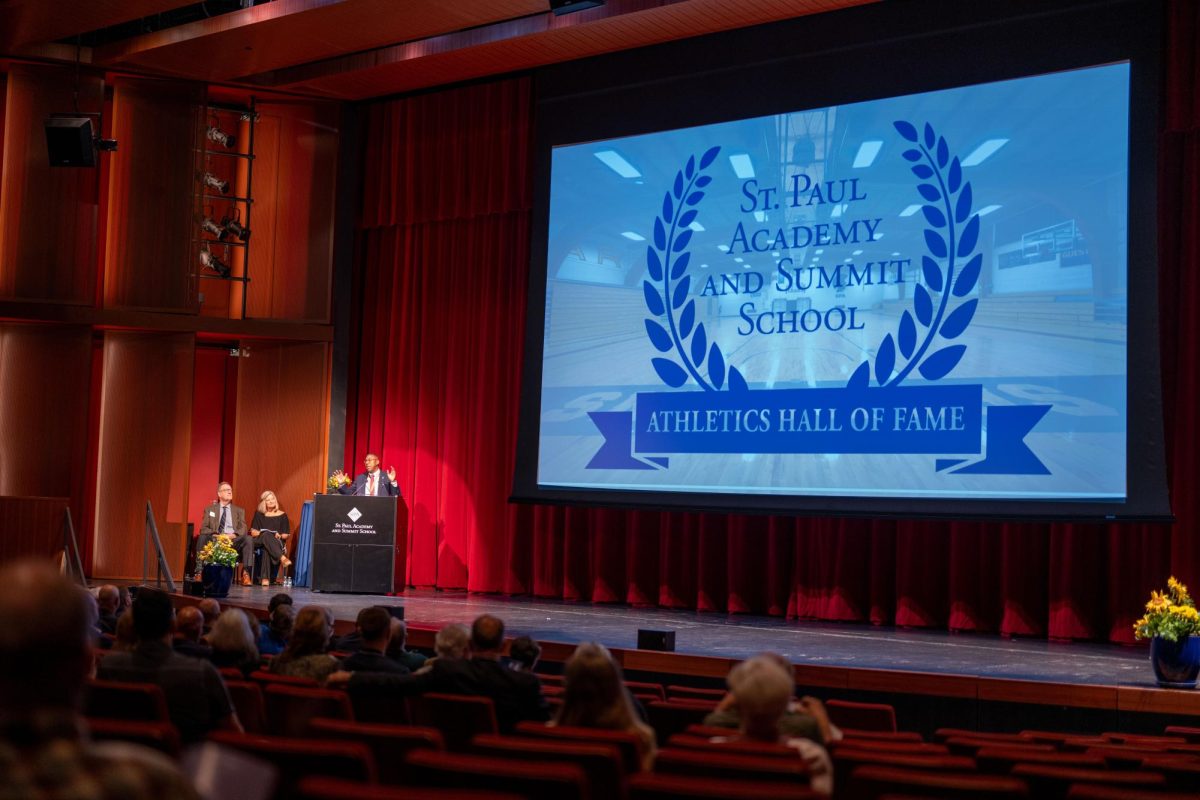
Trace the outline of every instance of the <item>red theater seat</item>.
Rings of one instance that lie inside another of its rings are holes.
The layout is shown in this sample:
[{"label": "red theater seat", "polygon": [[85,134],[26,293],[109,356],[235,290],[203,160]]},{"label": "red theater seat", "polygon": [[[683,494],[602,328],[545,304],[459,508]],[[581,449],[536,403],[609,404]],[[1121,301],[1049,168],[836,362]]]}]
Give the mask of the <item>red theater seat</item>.
[{"label": "red theater seat", "polygon": [[231,667],[222,667],[217,670],[226,681],[233,680],[244,680],[246,676],[239,669]]},{"label": "red theater seat", "polygon": [[501,791],[440,789],[433,789],[426,787],[400,787],[371,785],[324,777],[310,777],[302,780],[299,785],[299,796],[305,800],[522,800],[521,796]]},{"label": "red theater seat", "polygon": [[707,715],[716,709],[716,703],[703,700],[692,700],[688,701],[651,701],[644,704],[649,724],[654,730],[659,741],[664,741],[674,734],[682,732],[694,724],[701,724]]},{"label": "red theater seat", "polygon": [[172,723],[160,722],[88,718],[86,723],[92,739],[99,741],[120,741],[129,742],[152,748],[172,757],[178,757],[180,750],[180,739],[178,731]]},{"label": "red theater seat", "polygon": [[632,693],[640,699],[659,700],[666,700],[666,695],[662,684],[645,682],[629,681],[625,681],[625,686]]},{"label": "red theater seat", "polygon": [[668,685],[666,688],[667,698],[670,700],[680,700],[691,699],[706,700],[714,702],[718,702],[724,698],[726,691],[722,689],[718,689],[698,688],[674,685]]},{"label": "red theater seat", "polygon": [[1008,774],[1017,763],[1046,764],[1069,767],[1105,768],[1104,759],[1097,755],[1084,753],[1064,753],[1056,751],[1034,750],[1027,748],[1019,748],[994,746],[982,748],[976,752],[975,757],[979,770],[983,772],[999,774]]},{"label": "red theater seat", "polygon": [[952,728],[940,728],[933,734],[936,741],[945,741],[952,738],[964,738],[983,741],[983,740],[1006,743],[1015,742],[1035,742],[1029,732],[1015,733],[1004,733],[977,731],[968,729]]},{"label": "red theater seat", "polygon": [[474,754],[499,758],[519,759],[526,761],[545,761],[576,764],[584,770],[593,798],[617,798],[625,796],[625,782],[626,776],[619,751],[614,745],[607,745],[537,739],[530,737],[483,735],[474,738],[471,743],[471,750]]},{"label": "red theater seat", "polygon": [[279,778],[275,798],[290,798],[296,795],[299,781],[306,776],[319,775],[355,781],[374,783],[377,779],[373,756],[365,745],[355,742],[249,735],[222,731],[209,735],[211,741],[268,761],[277,767]]},{"label": "red theater seat", "polygon": [[130,683],[96,680],[91,680],[87,682],[84,709],[85,716],[93,718],[170,722],[164,693],[158,685],[147,683]]},{"label": "red theater seat", "polygon": [[1028,739],[1018,738],[1009,739],[991,738],[982,739],[971,737],[960,736],[943,740],[944,744],[952,754],[972,756],[981,749],[989,747],[1000,747],[1012,749],[1019,749],[1031,752],[1056,752],[1057,748],[1053,744],[1045,743],[1036,743]]},{"label": "red theater seat", "polygon": [[574,742],[604,744],[616,747],[621,754],[622,761],[626,774],[634,774],[640,770],[640,759],[637,736],[628,732],[569,726],[549,726],[542,723],[526,721],[517,724],[515,733],[520,736],[526,736]]},{"label": "red theater seat", "polygon": [[234,680],[228,680],[226,685],[238,717],[246,733],[266,733],[265,708],[261,684],[252,681]]},{"label": "red theater seat", "polygon": [[250,679],[265,684],[283,684],[295,686],[318,688],[318,682],[314,679],[297,676],[278,675],[264,670],[259,670],[251,673]]},{"label": "red theater seat", "polygon": [[918,755],[950,755],[955,753],[945,744],[938,743],[858,739],[844,739],[829,744],[827,748],[832,755],[845,751],[861,751],[871,753],[880,753]]},{"label": "red theater seat", "polygon": [[894,708],[886,704],[864,703],[836,700],[829,700],[825,706],[831,721],[840,728],[867,731],[896,732],[897,728]]},{"label": "red theater seat", "polygon": [[1165,776],[1158,772],[1079,768],[1034,764],[1019,764],[1014,766],[1010,774],[1026,781],[1029,785],[1031,796],[1039,798],[1064,798],[1073,784],[1086,783],[1122,787],[1128,790],[1166,788]]},{"label": "red theater seat", "polygon": [[372,751],[381,783],[400,785],[404,781],[403,762],[408,753],[418,749],[445,750],[444,741],[440,731],[433,728],[412,726],[366,723],[333,719],[315,719],[311,721],[310,734],[326,740],[353,741],[364,744]]},{"label": "red theater seat", "polygon": [[952,755],[931,755],[876,752],[850,749],[840,750],[834,760],[835,786],[845,786],[848,778],[855,769],[865,765],[886,766],[936,772],[974,772],[976,768],[974,760],[968,757]]},{"label": "red theater seat", "polygon": [[761,756],[671,748],[665,748],[658,753],[654,769],[655,773],[739,780],[748,780],[785,782],[798,782],[802,785],[808,785],[810,778],[808,769],[797,752],[795,759],[786,759],[770,756]]},{"label": "red theater seat", "polygon": [[310,721],[319,717],[335,719],[353,720],[353,713],[347,693],[340,691],[281,685],[268,685],[264,692],[266,726],[269,733],[282,736],[303,736],[308,734]]},{"label": "red theater seat", "polygon": [[1200,759],[1188,758],[1179,758],[1165,755],[1144,758],[1139,766],[1143,769],[1162,773],[1166,777],[1168,788],[1179,791],[1190,791],[1200,797]]},{"label": "red theater seat", "polygon": [[[667,747],[704,752],[721,752],[739,755],[747,755],[784,758],[790,760],[798,758],[798,751],[794,748],[781,744],[747,741],[737,739],[730,741],[714,741],[710,738],[694,736],[686,733],[672,735],[666,742]],[[728,731],[726,735],[737,733]]]},{"label": "red theater seat", "polygon": [[1167,726],[1164,733],[1169,736],[1176,736],[1183,737],[1187,742],[1191,743],[1200,744],[1200,727],[1184,726]]},{"label": "red theater seat", "polygon": [[949,772],[944,773],[884,766],[863,766],[854,771],[845,790],[838,793],[842,796],[865,800],[871,800],[886,795],[899,795],[923,798],[970,798],[974,800],[1009,800],[1013,798],[1038,797],[1028,791],[1026,783],[1013,777]]},{"label": "red theater seat", "polygon": [[485,789],[500,788],[534,800],[586,800],[590,797],[583,768],[573,764],[538,761],[524,761],[454,753],[443,753],[430,750],[420,750],[409,754],[406,760],[408,780],[411,784],[439,788],[468,789]]},{"label": "red theater seat", "polygon": [[448,749],[454,751],[465,751],[472,737],[482,734],[496,734],[498,730],[493,703],[490,698],[438,693],[426,693],[410,699],[411,718],[414,725],[436,728],[441,731]]},{"label": "red theater seat", "polygon": [[743,781],[646,773],[632,776],[629,782],[629,800],[688,800],[695,798],[715,800],[818,800],[826,796],[804,785],[792,782]]},{"label": "red theater seat", "polygon": [[1071,800],[1195,800],[1196,794],[1192,792],[1153,791],[1137,789],[1131,789],[1119,786],[1103,786],[1095,784],[1076,784],[1071,786],[1066,796]]}]

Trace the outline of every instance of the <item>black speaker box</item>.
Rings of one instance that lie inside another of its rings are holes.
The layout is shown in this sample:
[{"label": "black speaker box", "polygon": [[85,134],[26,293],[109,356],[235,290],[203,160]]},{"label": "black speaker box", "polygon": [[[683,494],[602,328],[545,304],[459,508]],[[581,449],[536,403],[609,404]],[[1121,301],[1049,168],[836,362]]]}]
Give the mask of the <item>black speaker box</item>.
[{"label": "black speaker box", "polygon": [[44,124],[50,167],[96,167],[96,153],[92,121],[89,117],[55,116],[46,119]]},{"label": "black speaker box", "polygon": [[637,636],[637,649],[644,650],[671,652],[675,652],[675,631],[638,629]]}]

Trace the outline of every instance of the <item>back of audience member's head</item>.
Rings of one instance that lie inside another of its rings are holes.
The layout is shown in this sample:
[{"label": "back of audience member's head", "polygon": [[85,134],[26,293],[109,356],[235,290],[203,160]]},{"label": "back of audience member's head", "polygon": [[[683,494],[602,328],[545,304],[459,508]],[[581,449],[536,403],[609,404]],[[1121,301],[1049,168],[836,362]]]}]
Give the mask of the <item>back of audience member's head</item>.
[{"label": "back of audience member's head", "polygon": [[565,665],[563,703],[556,718],[558,724],[619,730],[628,730],[633,727],[635,718],[619,665],[603,645],[596,643],[580,644]]},{"label": "back of audience member's head", "polygon": [[176,613],[175,626],[175,631],[178,637],[188,641],[198,642],[203,631],[204,618],[202,612],[194,606],[184,606]]},{"label": "back of audience member's head", "polygon": [[136,647],[138,639],[133,620],[134,616],[131,608],[118,617],[115,629],[112,650],[117,651],[131,651]]},{"label": "back of audience member's head", "polygon": [[470,643],[473,655],[497,653],[502,649],[504,637],[504,623],[499,618],[489,614],[484,614],[475,619],[471,629]]},{"label": "back of audience member's head", "polygon": [[391,616],[385,608],[378,606],[370,606],[361,610],[357,616],[356,625],[363,642],[379,646],[381,650],[386,649],[386,645],[391,633]]},{"label": "back of audience member's head", "polygon": [[237,653],[244,654],[247,659],[258,659],[257,641],[251,628],[249,619],[241,609],[229,609],[222,613],[215,623],[208,637],[209,644],[215,652]]},{"label": "back of audience member's head", "polygon": [[169,595],[164,591],[149,587],[141,587],[132,606],[134,629],[140,643],[161,639],[171,632],[174,615],[174,609]]},{"label": "back of audience member's head", "polygon": [[464,658],[468,656],[470,651],[470,632],[466,625],[459,623],[450,623],[438,631],[435,637],[434,648],[438,658]]},{"label": "back of audience member's head", "polygon": [[131,607],[132,603],[132,595],[128,586],[122,586],[119,590],[119,603],[117,611],[118,615],[123,613]]},{"label": "back of audience member's head", "polygon": [[526,671],[532,671],[540,656],[541,650],[540,646],[528,636],[520,636],[512,640],[509,649],[509,658]]},{"label": "back of audience member's head", "polygon": [[77,708],[80,702],[82,688],[92,666],[92,635],[89,606],[85,591],[71,583],[48,563],[23,559],[0,566],[0,676],[0,708],[11,715],[47,708]]},{"label": "back of audience member's head", "polygon": [[794,691],[792,675],[779,664],[778,657],[773,658],[769,655],[760,655],[740,663],[731,670],[726,682],[736,701],[743,733],[748,737],[762,739],[774,739],[778,737],[778,723],[788,706]]},{"label": "back of audience member's head", "polygon": [[324,653],[328,644],[332,629],[332,616],[329,610],[323,606],[309,605],[300,609],[293,624],[290,638],[285,649],[277,658],[281,662],[286,662],[297,658]]},{"label": "back of audience member's head", "polygon": [[222,612],[219,602],[215,599],[211,598],[203,598],[197,605],[204,617],[204,627],[206,631],[210,629]]},{"label": "back of audience member's head", "polygon": [[115,614],[120,603],[120,591],[115,585],[104,585],[98,588],[96,597],[101,614]]},{"label": "back of audience member's head", "polygon": [[386,652],[390,656],[395,656],[405,652],[407,629],[406,623],[400,619],[392,617],[390,621],[390,626],[391,634]]},{"label": "back of audience member's head", "polygon": [[285,641],[289,639],[293,626],[296,614],[295,606],[287,603],[276,607],[271,614],[269,625],[270,630],[276,637]]},{"label": "back of audience member's head", "polygon": [[267,609],[269,616],[279,605],[285,605],[292,606],[295,600],[288,594],[283,592],[274,594],[269,601]]}]

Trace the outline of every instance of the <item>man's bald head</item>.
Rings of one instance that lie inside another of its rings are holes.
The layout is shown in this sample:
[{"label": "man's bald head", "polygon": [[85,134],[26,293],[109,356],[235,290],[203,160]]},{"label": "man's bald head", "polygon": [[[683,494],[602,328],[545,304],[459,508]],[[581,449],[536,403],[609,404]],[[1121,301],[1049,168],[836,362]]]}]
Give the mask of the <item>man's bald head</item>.
[{"label": "man's bald head", "polygon": [[491,614],[483,614],[474,621],[471,632],[471,646],[473,654],[479,654],[498,653],[502,649],[504,636],[504,622]]},{"label": "man's bald head", "polygon": [[197,606],[204,618],[204,626],[206,629],[212,626],[221,613],[221,608],[219,603],[216,599],[210,598],[205,598],[200,601]]},{"label": "man's bald head", "polygon": [[196,606],[183,606],[178,610],[175,620],[175,632],[181,638],[189,641],[198,642],[203,631],[204,621],[204,614]]},{"label": "man's bald head", "polygon": [[97,592],[97,601],[101,613],[112,614],[116,611],[120,603],[120,591],[115,585],[102,585]]},{"label": "man's bald head", "polygon": [[90,612],[87,593],[66,579],[48,564],[40,561],[22,560],[0,567],[0,631],[0,708],[16,712],[47,708],[78,707],[83,683],[90,671],[92,662]]}]

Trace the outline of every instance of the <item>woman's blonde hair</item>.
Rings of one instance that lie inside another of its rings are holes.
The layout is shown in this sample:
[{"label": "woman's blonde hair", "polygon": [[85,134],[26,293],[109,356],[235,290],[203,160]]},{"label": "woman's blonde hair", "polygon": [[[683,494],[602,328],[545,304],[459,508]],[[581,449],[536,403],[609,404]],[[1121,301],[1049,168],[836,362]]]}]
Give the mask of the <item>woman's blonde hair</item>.
[{"label": "woman's blonde hair", "polygon": [[276,497],[276,510],[282,512],[283,510],[281,505],[275,492],[271,490],[265,490],[260,495],[260,501],[257,507],[257,511],[265,514],[267,511],[265,502],[268,496]]},{"label": "woman's blonde hair", "polygon": [[256,637],[251,629],[249,620],[245,612],[238,609],[228,609],[222,613],[214,623],[212,629],[207,638],[210,645],[214,650],[220,651],[245,653],[251,660],[259,657]]}]

